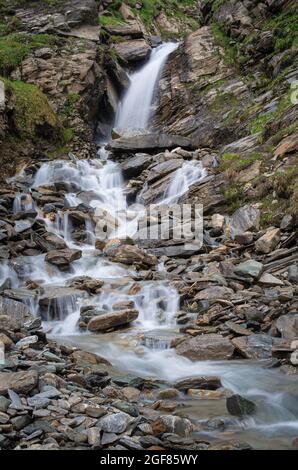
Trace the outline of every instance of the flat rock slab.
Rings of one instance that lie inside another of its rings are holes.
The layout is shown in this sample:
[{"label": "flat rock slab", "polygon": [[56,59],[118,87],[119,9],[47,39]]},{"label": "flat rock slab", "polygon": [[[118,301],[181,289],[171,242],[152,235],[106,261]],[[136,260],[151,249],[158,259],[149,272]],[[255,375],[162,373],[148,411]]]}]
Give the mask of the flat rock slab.
[{"label": "flat rock slab", "polygon": [[114,140],[108,145],[108,149],[115,153],[119,153],[128,151],[132,152],[145,151],[157,151],[169,149],[173,149],[177,147],[181,147],[190,149],[194,148],[192,143],[190,139],[181,136],[168,134],[160,134],[150,133],[152,134],[137,135],[133,136],[121,137],[118,139]]},{"label": "flat rock slab", "polygon": [[95,332],[105,331],[111,328],[124,325],[129,323],[137,319],[138,315],[138,311],[133,309],[128,310],[118,311],[95,316],[89,321],[88,326],[88,330]]},{"label": "flat rock slab", "polygon": [[228,339],[216,334],[205,334],[207,335],[198,336],[194,338],[187,339],[178,345],[176,349],[177,354],[181,355],[190,359],[194,361],[205,360],[221,360],[228,359],[232,357],[234,351],[234,347]]}]

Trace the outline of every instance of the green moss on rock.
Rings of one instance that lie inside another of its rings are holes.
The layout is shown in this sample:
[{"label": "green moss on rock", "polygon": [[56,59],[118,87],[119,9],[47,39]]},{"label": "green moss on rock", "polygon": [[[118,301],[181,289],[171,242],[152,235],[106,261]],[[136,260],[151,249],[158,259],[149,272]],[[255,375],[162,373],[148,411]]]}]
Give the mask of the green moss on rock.
[{"label": "green moss on rock", "polygon": [[11,97],[10,101],[13,108],[11,119],[12,119],[15,130],[19,137],[33,140],[37,137],[44,137],[59,138],[61,135],[61,127],[59,119],[53,110],[48,101],[46,96],[37,86],[25,83],[21,81],[12,81],[7,79],[3,79],[8,93]]}]

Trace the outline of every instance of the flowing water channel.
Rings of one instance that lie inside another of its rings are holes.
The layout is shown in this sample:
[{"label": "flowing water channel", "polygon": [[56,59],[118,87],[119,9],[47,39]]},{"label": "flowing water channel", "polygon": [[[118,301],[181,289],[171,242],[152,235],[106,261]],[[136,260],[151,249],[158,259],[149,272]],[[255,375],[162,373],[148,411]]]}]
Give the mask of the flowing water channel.
[{"label": "flowing water channel", "polygon": [[[174,349],[170,347],[171,340],[180,335],[174,319],[179,307],[179,294],[167,281],[142,281],[140,290],[132,293],[131,289],[138,274],[132,267],[127,269],[100,256],[95,252],[95,226],[87,219],[85,228],[87,235],[84,243],[78,243],[73,237],[72,227],[67,210],[61,210],[53,220],[39,210],[39,217],[45,221],[49,232],[62,236],[68,246],[82,250],[82,258],[72,263],[70,272],[63,272],[44,261],[44,255],[23,257],[15,262],[23,268],[19,270],[8,264],[0,266],[0,280],[9,277],[13,288],[23,289],[24,300],[36,315],[40,312],[39,302],[25,290],[25,280],[40,282],[47,293],[62,289],[78,276],[88,276],[104,280],[104,285],[100,294],[88,298],[87,294],[63,295],[48,307],[51,311],[43,312],[44,326],[56,340],[70,343],[99,354],[107,359],[122,372],[159,379],[168,384],[185,377],[205,375],[220,375],[224,387],[251,399],[257,404],[257,414],[253,417],[242,421],[229,417],[225,407],[225,399],[212,400],[181,396],[182,411],[198,424],[201,420],[220,418],[226,423],[223,429],[214,426],[197,432],[208,440],[219,436],[224,439],[238,439],[247,442],[256,448],[289,448],[292,440],[298,433],[297,379],[284,375],[273,369],[267,368],[265,362],[253,363],[249,361],[215,361],[193,362],[176,354]],[[28,193],[16,195],[13,211],[32,210],[35,205],[29,194],[40,186],[61,185],[66,188],[65,205],[71,209],[87,202],[91,207],[104,209],[118,220],[120,228],[132,237],[145,208],[128,206],[125,194],[125,185],[119,165],[108,159],[107,152],[102,148],[97,159],[87,161],[74,159],[44,163],[37,172]],[[123,128],[147,128],[151,116],[156,82],[169,54],[176,48],[176,44],[170,43],[157,48],[143,68],[131,76],[131,84],[119,108],[116,125]],[[79,332],[77,325],[81,307],[93,305],[98,309],[109,311],[114,303],[132,299],[139,312],[139,318],[127,329],[100,335]],[[205,177],[207,173],[197,160],[185,163],[175,172],[160,203],[174,203],[194,183]],[[161,263],[158,268],[162,275],[163,267]],[[121,217],[124,212],[128,217]]]}]

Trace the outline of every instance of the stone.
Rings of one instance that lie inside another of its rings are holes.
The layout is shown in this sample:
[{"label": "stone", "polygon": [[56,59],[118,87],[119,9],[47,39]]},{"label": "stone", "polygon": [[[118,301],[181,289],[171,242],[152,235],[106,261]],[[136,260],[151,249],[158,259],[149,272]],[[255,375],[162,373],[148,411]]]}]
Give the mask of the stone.
[{"label": "stone", "polygon": [[219,377],[215,376],[197,376],[199,377],[194,376],[194,377],[185,378],[174,383],[175,388],[185,391],[189,389],[215,390],[221,387],[221,381]]},{"label": "stone", "polygon": [[[12,347],[14,344],[10,337],[9,337],[5,334],[4,333],[0,333],[0,344],[4,345],[4,350],[7,351],[12,348]],[[0,322],[1,324],[1,319]]]},{"label": "stone", "polygon": [[[134,265],[144,267],[154,267],[157,263],[157,259],[155,256],[148,253],[144,250],[136,246],[132,245],[121,245],[113,251],[109,249],[108,257],[115,262],[127,265]],[[106,253],[106,249],[104,249],[104,253]]]},{"label": "stone", "polygon": [[290,214],[286,214],[282,219],[280,225],[280,229],[283,231],[291,230],[294,227],[295,223],[294,217]]},{"label": "stone", "polygon": [[126,159],[125,161],[121,163],[121,166],[122,172],[125,178],[131,178],[139,176],[142,172],[144,170],[152,163],[152,156],[144,153],[139,153],[134,156],[134,157]]},{"label": "stone", "polygon": [[140,392],[137,388],[133,387],[123,387],[122,389],[122,393],[126,399],[130,402],[138,402],[140,396]]},{"label": "stone", "polygon": [[101,429],[97,427],[92,427],[87,430],[88,444],[92,446],[99,446],[101,442]]},{"label": "stone", "polygon": [[20,350],[26,349],[27,348],[32,345],[37,343],[39,339],[38,336],[34,335],[32,336],[28,336],[22,339],[16,343],[16,347]]},{"label": "stone", "polygon": [[268,359],[272,357],[272,347],[273,341],[271,337],[265,334],[253,334],[247,337],[242,336],[233,338],[231,341],[237,352],[243,357],[250,359]]},{"label": "stone", "polygon": [[45,261],[46,261],[57,266],[62,269],[68,267],[72,262],[81,258],[82,254],[81,250],[71,249],[66,249],[62,250],[54,250],[50,251],[46,254]]},{"label": "stone", "polygon": [[72,352],[72,357],[77,365],[95,365],[100,364],[111,365],[108,361],[100,356],[86,351],[79,350]]},{"label": "stone", "polygon": [[0,396],[0,412],[6,413],[6,412],[9,407],[11,403],[11,400],[10,400],[3,396]]},{"label": "stone", "polygon": [[38,378],[38,373],[34,370],[29,371],[13,372],[0,372],[0,394],[6,394],[8,391],[10,389],[18,393],[27,394],[37,386]]},{"label": "stone", "polygon": [[102,436],[101,442],[102,446],[109,445],[114,443],[119,440],[119,436],[116,436],[118,435],[114,433],[104,432]]},{"label": "stone", "polygon": [[249,415],[255,414],[257,409],[255,404],[251,401],[237,394],[235,394],[226,398],[226,406],[229,413],[234,416],[243,417]]},{"label": "stone", "polygon": [[269,253],[275,249],[279,242],[281,237],[281,233],[279,228],[274,228],[274,227],[268,229],[265,234],[256,241],[255,244],[256,251],[264,254],[268,254]]},{"label": "stone", "polygon": [[28,307],[24,303],[16,301],[12,299],[8,298],[0,297],[0,329],[10,329],[14,331],[20,329],[26,320],[27,321],[32,320],[32,316],[30,311]]},{"label": "stone", "polygon": [[113,47],[121,61],[125,63],[132,63],[144,60],[148,58],[151,52],[151,48],[149,44],[143,39],[136,39],[128,41],[123,41],[119,43],[114,44]]},{"label": "stone", "polygon": [[248,231],[259,230],[260,222],[260,211],[255,207],[250,205],[246,205],[236,210],[232,216],[227,224],[226,229],[226,233],[235,238],[235,236],[243,233]]},{"label": "stone", "polygon": [[235,274],[245,277],[251,277],[255,279],[259,278],[263,270],[263,264],[257,261],[253,260],[248,260],[237,265],[234,270]]},{"label": "stone", "polygon": [[289,281],[294,283],[298,283],[298,265],[296,264],[292,264],[294,265],[290,265],[288,269],[288,279]]},{"label": "stone", "polygon": [[128,414],[121,412],[117,413],[110,414],[102,418],[98,421],[98,427],[103,431],[108,433],[112,433],[119,434],[125,431],[131,419]]},{"label": "stone", "polygon": [[176,135],[166,134],[160,133],[162,134],[147,133],[147,134],[131,136],[124,136],[117,139],[109,143],[108,147],[114,154],[121,153],[128,151],[130,152],[155,151],[159,151],[177,148],[175,147],[193,148],[193,145],[190,139]]},{"label": "stone", "polygon": [[139,415],[139,412],[138,407],[130,403],[118,400],[113,403],[116,408],[131,416],[136,417],[140,416]]},{"label": "stone", "polygon": [[282,286],[285,284],[281,280],[269,273],[265,273],[261,275],[258,282],[261,284],[268,286]]},{"label": "stone", "polygon": [[248,245],[252,243],[254,239],[254,236],[252,232],[245,232],[235,235],[235,241],[240,244],[243,245]]},{"label": "stone", "polygon": [[228,359],[232,357],[234,351],[234,347],[228,339],[216,334],[204,334],[206,335],[199,336],[189,339],[187,339],[179,344],[176,349],[177,354],[188,358],[194,361],[205,360],[219,360]]},{"label": "stone", "polygon": [[218,286],[214,285],[216,286],[209,287],[199,292],[193,299],[197,301],[202,300],[206,300],[229,299],[234,294],[233,290],[227,287],[222,286]]},{"label": "stone", "polygon": [[133,309],[123,310],[98,315],[94,317],[89,321],[88,326],[89,331],[96,332],[105,331],[109,329],[125,325],[137,319],[138,315],[138,311]]},{"label": "stone", "polygon": [[213,214],[211,220],[211,225],[214,230],[218,230],[220,231],[223,229],[225,218],[220,214]]},{"label": "stone", "polygon": [[292,352],[290,357],[290,361],[293,366],[298,366],[298,350]]},{"label": "stone", "polygon": [[294,314],[291,313],[280,316],[275,323],[275,327],[279,332],[284,339],[293,339],[298,338],[298,312],[297,314],[293,313]]},{"label": "stone", "polygon": [[154,434],[156,435],[168,432],[176,434],[179,436],[186,437],[190,436],[193,430],[193,426],[190,420],[186,418],[182,418],[178,416],[170,415],[162,415],[159,419],[152,423],[152,429]]}]

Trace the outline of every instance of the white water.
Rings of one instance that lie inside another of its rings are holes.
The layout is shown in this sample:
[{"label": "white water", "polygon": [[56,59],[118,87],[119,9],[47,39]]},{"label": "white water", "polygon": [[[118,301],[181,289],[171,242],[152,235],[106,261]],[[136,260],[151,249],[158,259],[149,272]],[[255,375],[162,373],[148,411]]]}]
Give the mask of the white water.
[{"label": "white water", "polygon": [[153,105],[154,93],[158,79],[170,53],[174,51],[178,47],[178,43],[173,43],[169,42],[162,45],[153,50],[147,63],[138,71],[130,75],[130,85],[119,106],[116,117],[115,124],[115,128],[126,129],[146,129],[153,111],[152,107]]},{"label": "white water", "polygon": [[[242,423],[233,438],[238,438],[241,433],[262,447],[274,436],[280,445],[288,446],[291,439],[297,435],[298,422],[297,397],[289,398],[287,393],[295,394],[297,380],[248,362],[193,362],[176,354],[170,346],[171,335],[178,335],[174,317],[179,309],[179,294],[169,283],[152,281],[139,283],[140,289],[136,294],[129,294],[137,273],[132,267],[128,269],[107,260],[94,251],[94,227],[86,221],[86,228],[91,236],[85,244],[73,242],[68,209],[59,212],[54,220],[42,214],[49,230],[63,237],[69,246],[81,248],[83,254],[82,258],[72,263],[70,272],[63,272],[44,261],[44,255],[22,258],[22,274],[18,276],[8,262],[0,267],[0,284],[9,277],[13,287],[22,287],[27,279],[38,282],[46,291],[51,287],[59,288],[78,276],[86,276],[102,279],[104,283],[101,294],[88,298],[83,294],[66,296],[50,304],[48,311],[49,321],[46,326],[50,328],[53,335],[61,341],[68,341],[104,356],[122,370],[142,376],[152,376],[169,382],[186,376],[217,375],[221,377],[223,385],[234,392],[250,397],[259,404],[258,413],[254,418]],[[109,216],[116,218],[122,231],[132,235],[136,229],[138,219],[144,213],[144,206],[129,207],[126,201],[124,182],[118,165],[108,160],[105,149],[100,149],[100,160],[86,161],[76,160],[52,162],[42,165],[35,177],[32,188],[60,185],[66,190],[65,199],[69,207],[75,207],[83,203],[106,210]],[[158,76],[170,49],[168,45],[153,52],[150,60],[134,79],[129,92],[122,104],[121,116],[133,114],[132,118],[125,117],[124,127],[147,126],[150,115],[154,88],[147,86],[147,67]],[[77,327],[81,306],[92,305],[97,308],[111,311],[115,302],[131,300],[139,311],[139,317],[127,331],[97,336],[81,333]],[[195,183],[205,177],[206,173],[199,162],[185,162],[183,166],[173,174],[168,188],[161,201],[166,204],[174,203]],[[15,212],[26,209],[22,197],[18,195],[15,202]],[[26,302],[38,314],[38,300],[30,297]],[[210,403],[203,400],[204,413],[208,416]],[[135,112],[140,106],[142,116],[135,119]],[[221,416],[222,408],[216,415],[213,408],[210,416]],[[161,273],[164,265],[160,263],[158,269]],[[154,61],[154,57],[158,59],[159,69]],[[116,235],[112,231],[108,236],[112,238]],[[203,414],[202,405],[196,404]],[[128,213],[129,222],[124,218]],[[284,445],[283,438],[289,440]]]}]

